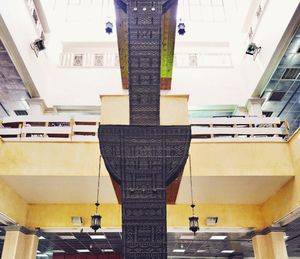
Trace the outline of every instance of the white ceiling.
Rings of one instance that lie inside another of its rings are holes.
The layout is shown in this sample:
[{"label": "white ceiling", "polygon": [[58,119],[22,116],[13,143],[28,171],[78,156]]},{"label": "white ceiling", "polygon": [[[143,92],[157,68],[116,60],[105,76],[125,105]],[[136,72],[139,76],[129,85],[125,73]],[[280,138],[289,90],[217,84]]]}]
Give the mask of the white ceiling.
[{"label": "white ceiling", "polygon": [[[227,203],[240,204],[259,204],[265,201],[273,194],[280,189],[281,186],[291,179],[291,177],[273,176],[253,176],[255,177],[245,176],[236,177],[228,176],[215,176],[211,177],[193,177],[194,195],[195,202],[204,203],[218,203],[223,204]],[[96,197],[97,177],[89,176],[80,177],[76,176],[69,177],[61,176],[50,177],[48,176],[0,176],[4,181],[14,189],[29,203],[93,203]],[[116,203],[117,199],[109,176],[102,176],[100,186],[100,202],[105,203]],[[177,199],[177,203],[190,203],[190,194],[189,177],[183,176]]]},{"label": "white ceiling", "polygon": [[[288,181],[293,177],[287,176],[202,176],[198,176],[193,178],[193,187],[194,201],[202,203],[224,203],[247,204],[258,204],[262,203],[279,190]],[[190,190],[190,183],[188,177],[183,177],[179,190],[177,199],[177,203],[191,203]]]},{"label": "white ceiling", "polygon": [[[1,176],[2,179],[15,190],[22,197],[29,203],[93,203],[96,201],[97,183],[97,176],[74,176],[70,177],[62,176],[54,176],[56,177],[48,176]],[[117,203],[117,199],[109,176],[102,176],[100,183],[100,203]]]}]

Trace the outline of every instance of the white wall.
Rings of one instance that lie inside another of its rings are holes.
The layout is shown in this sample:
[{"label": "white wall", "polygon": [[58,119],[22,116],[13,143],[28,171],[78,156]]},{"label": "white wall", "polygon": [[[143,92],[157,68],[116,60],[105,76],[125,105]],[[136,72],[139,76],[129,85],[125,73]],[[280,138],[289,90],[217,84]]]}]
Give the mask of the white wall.
[{"label": "white wall", "polygon": [[254,89],[253,87],[257,86],[266,68],[271,60],[275,50],[281,40],[282,36],[286,29],[299,3],[299,0],[279,1],[281,0],[269,0],[267,7],[267,11],[264,15],[256,33],[253,40],[257,45],[262,47],[261,51],[254,62],[250,57],[244,56],[240,67],[239,72],[244,82],[245,88],[245,92],[249,95],[253,94]]},{"label": "white wall", "polygon": [[[187,35],[182,38],[177,37],[176,53],[197,52],[205,51],[209,48],[213,51],[217,51],[217,44],[226,43],[232,55],[233,64],[232,68],[200,68],[194,69],[174,68],[172,90],[162,93],[175,94],[190,94],[190,106],[222,104],[234,104],[245,105],[247,99],[251,96],[268,64],[298,4],[298,0],[281,1],[277,0],[270,0],[254,39],[257,44],[262,46],[262,50],[254,63],[252,57],[244,54],[246,48],[247,26],[252,22],[241,20],[241,17],[227,21],[229,25],[236,24],[232,32],[221,27],[225,32],[219,35],[213,28],[217,29],[217,25],[212,25],[211,29],[207,30],[205,38],[203,31],[205,24],[200,27],[193,25],[187,29]],[[23,0],[1,0],[0,12],[9,30],[40,94],[41,98],[44,98],[48,106],[57,105],[99,105],[99,94],[122,94],[120,70],[116,68],[62,68],[58,66],[58,55],[62,48],[61,42],[58,41],[50,23],[49,47],[47,53],[43,51],[37,59],[28,45],[37,37],[34,29],[34,25]],[[96,38],[102,40],[99,35],[103,34],[103,24],[95,25],[92,21],[93,27],[86,27],[87,35],[97,34]],[[112,42],[113,48],[117,51],[114,35],[111,39],[102,37],[103,42]],[[242,6],[242,11],[244,19],[250,2]],[[71,33],[68,37],[64,35],[64,40],[75,40],[75,33]],[[77,42],[86,40],[78,31]],[[256,13],[245,17],[249,20],[254,18]],[[102,32],[98,34],[94,29],[98,27]],[[228,0],[232,5],[237,1]],[[198,35],[191,39],[193,32]]]},{"label": "white wall", "polygon": [[41,96],[47,96],[48,81],[51,76],[48,72],[49,68],[49,63],[44,52],[37,59],[33,51],[30,47],[30,45],[33,41],[39,37],[35,29],[35,26],[27,8],[25,1],[21,0],[1,0],[0,5],[0,13],[10,34],[14,41],[19,53],[21,56],[25,65],[31,76],[33,81]]}]

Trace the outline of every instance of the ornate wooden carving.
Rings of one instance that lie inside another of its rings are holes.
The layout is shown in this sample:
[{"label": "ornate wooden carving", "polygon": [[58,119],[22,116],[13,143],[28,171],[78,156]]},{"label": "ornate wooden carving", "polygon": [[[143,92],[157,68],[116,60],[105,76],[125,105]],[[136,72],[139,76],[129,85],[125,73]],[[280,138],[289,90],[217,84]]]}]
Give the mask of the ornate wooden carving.
[{"label": "ornate wooden carving", "polygon": [[100,125],[99,132],[100,149],[107,168],[112,178],[121,185],[122,199],[122,219],[124,254],[125,259],[167,259],[166,220],[166,188],[182,171],[187,159],[191,136],[190,126],[159,126],[160,104],[161,27],[164,1],[160,0],[151,1],[145,0],[128,0],[126,8],[122,7],[127,10],[128,20],[128,51],[129,85],[130,115],[130,125]]}]

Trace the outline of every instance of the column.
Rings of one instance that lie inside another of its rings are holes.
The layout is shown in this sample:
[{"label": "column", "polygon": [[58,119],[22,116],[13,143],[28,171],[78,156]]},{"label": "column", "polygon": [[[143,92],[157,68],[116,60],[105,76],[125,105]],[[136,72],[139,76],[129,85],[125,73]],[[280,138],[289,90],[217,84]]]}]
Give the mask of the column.
[{"label": "column", "polygon": [[249,98],[246,105],[248,111],[248,115],[251,116],[255,116],[259,117],[263,116],[262,111],[262,104],[264,103],[265,99],[263,99],[256,97],[252,97],[254,98]]},{"label": "column", "polygon": [[44,114],[45,108],[46,110],[46,105],[43,99],[37,98],[34,98],[26,100],[29,106],[28,114],[31,115],[40,115]]},{"label": "column", "polygon": [[264,233],[264,231],[261,233],[259,233],[254,236],[252,240],[253,242],[253,247],[254,251],[255,259],[288,259],[287,251],[285,242],[284,238],[285,234],[284,232],[272,232]]},{"label": "column", "polygon": [[4,243],[1,259],[35,259],[36,257],[37,250],[38,246],[38,236],[33,233],[30,231],[22,227],[10,227],[6,229],[6,233]]}]

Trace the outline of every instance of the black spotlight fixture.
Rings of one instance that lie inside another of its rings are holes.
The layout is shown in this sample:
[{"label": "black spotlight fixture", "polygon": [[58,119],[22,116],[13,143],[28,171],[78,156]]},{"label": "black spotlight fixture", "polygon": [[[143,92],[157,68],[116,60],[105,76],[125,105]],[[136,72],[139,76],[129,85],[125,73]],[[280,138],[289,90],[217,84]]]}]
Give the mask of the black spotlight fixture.
[{"label": "black spotlight fixture", "polygon": [[185,28],[185,24],[181,21],[181,18],[180,21],[178,25],[178,34],[180,35],[184,35],[186,32]]},{"label": "black spotlight fixture", "polygon": [[94,230],[95,234],[96,232],[100,227],[101,229],[101,216],[98,212],[98,208],[100,204],[99,201],[99,197],[100,181],[101,163],[101,156],[100,154],[99,161],[99,167],[98,176],[97,193],[97,197],[95,205],[96,206],[96,210],[95,214],[91,216],[91,225],[90,227]]},{"label": "black spotlight fixture", "polygon": [[107,23],[106,21],[106,25],[105,29],[106,33],[111,34],[113,31],[113,26],[112,22],[108,21]]},{"label": "black spotlight fixture", "polygon": [[261,50],[261,47],[259,47],[254,43],[250,43],[247,48],[246,53],[248,55],[254,56],[253,57],[254,59],[254,61],[257,55]]},{"label": "black spotlight fixture", "polygon": [[40,38],[38,39],[37,39],[32,43],[30,45],[31,47],[34,51],[36,56],[38,57],[38,53],[46,48],[45,45],[44,39]]},{"label": "black spotlight fixture", "polygon": [[189,161],[190,179],[190,185],[191,197],[191,201],[192,215],[193,216],[189,217],[189,230],[191,230],[194,234],[194,236],[199,229],[199,221],[198,223],[199,218],[195,216],[194,210],[195,206],[193,198],[193,194],[192,177],[191,159],[191,157],[189,154]]}]

